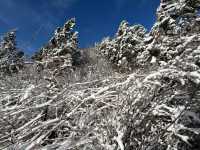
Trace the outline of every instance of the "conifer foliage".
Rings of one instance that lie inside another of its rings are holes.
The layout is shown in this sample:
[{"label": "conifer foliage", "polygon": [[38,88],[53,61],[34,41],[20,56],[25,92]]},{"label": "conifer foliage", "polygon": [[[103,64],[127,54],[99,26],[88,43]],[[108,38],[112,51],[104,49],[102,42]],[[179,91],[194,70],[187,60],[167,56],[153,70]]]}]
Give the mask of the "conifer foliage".
[{"label": "conifer foliage", "polygon": [[111,39],[109,38],[104,39],[98,46],[98,48],[101,54],[105,57],[116,67],[120,68],[120,71],[129,71],[133,69],[133,67],[139,66],[139,62],[137,60],[138,55],[143,52],[144,46],[144,38],[146,31],[146,30],[142,25],[138,25],[130,26],[128,22],[126,21],[122,21],[116,34],[115,38]]},{"label": "conifer foliage", "polygon": [[23,59],[24,53],[17,48],[16,45],[16,30],[15,32],[14,30],[9,32],[4,35],[2,40],[0,44],[0,69],[1,73],[11,74],[12,73],[17,73],[23,66]]},{"label": "conifer foliage", "polygon": [[80,59],[81,55],[79,50],[78,47],[78,32],[74,32],[73,29],[75,25],[75,20],[76,19],[72,18],[64,24],[64,25],[61,29],[60,27],[55,30],[54,35],[46,46],[41,49],[33,58],[36,60],[39,60],[42,64],[44,68],[49,69],[60,69],[60,70],[80,65]]}]

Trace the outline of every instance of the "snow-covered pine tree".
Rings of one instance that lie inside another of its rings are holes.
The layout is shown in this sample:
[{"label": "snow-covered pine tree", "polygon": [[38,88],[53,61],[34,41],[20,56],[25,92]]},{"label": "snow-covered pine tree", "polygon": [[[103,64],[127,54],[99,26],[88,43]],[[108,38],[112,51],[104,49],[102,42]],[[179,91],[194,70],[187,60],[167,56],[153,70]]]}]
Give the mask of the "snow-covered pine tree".
[{"label": "snow-covered pine tree", "polygon": [[49,83],[48,89],[49,88],[50,88],[51,94],[55,92],[57,92],[59,86],[62,86],[63,84],[67,84],[67,82],[71,82],[73,74],[75,69],[81,65],[81,52],[79,48],[78,47],[78,32],[73,31],[75,24],[75,18],[72,18],[65,23],[63,27],[58,27],[55,31],[53,36],[47,44],[47,45],[42,48],[41,49],[33,58],[36,60],[37,68],[38,71],[44,71],[45,74],[44,79],[48,81]]},{"label": "snow-covered pine tree", "polygon": [[144,50],[144,39],[146,31],[146,30],[142,25],[138,25],[130,26],[128,22],[126,21],[122,21],[119,27],[115,37],[112,39],[107,38],[102,41],[98,46],[98,48],[101,54],[109,60],[115,67],[119,68],[120,71],[129,71],[133,69],[133,67],[135,67],[139,65],[137,61],[136,60],[137,55]]},{"label": "snow-covered pine tree", "polygon": [[73,18],[71,19],[65,23],[63,27],[59,27],[55,30],[54,35],[46,46],[42,48],[41,49],[33,58],[36,60],[40,61],[43,64],[44,68],[53,70],[59,72],[60,70],[69,68],[74,67],[80,65],[80,59],[81,55],[80,52],[78,48],[78,32],[74,32],[73,29],[75,25],[75,19]]},{"label": "snow-covered pine tree", "polygon": [[[127,129],[124,138],[125,149],[144,149],[183,150],[196,150],[200,148],[199,142],[200,136],[200,131],[199,133],[200,125],[199,121],[200,119],[199,106],[200,78],[199,53],[200,38],[199,17],[197,13],[200,7],[200,0],[184,0],[180,1],[172,0],[162,0],[157,12],[158,19],[145,41],[145,51],[149,53],[152,61],[153,59],[158,68],[153,71],[152,69],[142,82],[145,88],[141,90],[142,95],[139,101],[135,102],[131,107],[128,118],[132,118],[127,125]],[[144,94],[146,90],[148,94]]]},{"label": "snow-covered pine tree", "polygon": [[1,72],[6,74],[17,73],[24,65],[24,61],[23,59],[24,53],[17,48],[16,39],[16,31],[14,30],[9,32],[4,35],[0,44],[0,70]]}]

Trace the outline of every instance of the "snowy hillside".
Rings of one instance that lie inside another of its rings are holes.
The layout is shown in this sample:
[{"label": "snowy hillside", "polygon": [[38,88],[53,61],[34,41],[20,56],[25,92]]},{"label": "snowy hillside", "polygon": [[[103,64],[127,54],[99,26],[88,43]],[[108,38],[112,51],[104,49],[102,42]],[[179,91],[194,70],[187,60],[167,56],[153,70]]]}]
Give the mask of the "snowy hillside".
[{"label": "snowy hillside", "polygon": [[[200,150],[200,98],[200,17],[198,13],[200,6],[200,0],[162,0],[157,11],[157,19],[151,31],[147,32],[145,28],[141,25],[130,26],[127,21],[122,21],[114,38],[106,38],[94,47],[86,50],[79,50],[77,44],[77,32],[72,31],[75,24],[75,19],[69,20],[62,28],[58,28],[49,43],[38,52],[34,57],[34,63],[17,69],[18,71],[14,72],[8,67],[9,73],[2,72],[0,78],[0,149],[33,150],[107,150]],[[6,48],[1,46],[1,52]],[[23,62],[22,58],[19,62]]]}]

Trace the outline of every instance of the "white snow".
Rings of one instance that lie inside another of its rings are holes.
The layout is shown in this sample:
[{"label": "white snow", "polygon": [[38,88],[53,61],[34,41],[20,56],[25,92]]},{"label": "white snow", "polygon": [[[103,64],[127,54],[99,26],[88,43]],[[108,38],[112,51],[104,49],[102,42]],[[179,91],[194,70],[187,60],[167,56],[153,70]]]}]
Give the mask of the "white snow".
[{"label": "white snow", "polygon": [[24,95],[21,97],[20,101],[21,103],[24,99],[25,100],[31,95],[31,91],[35,88],[35,85],[30,84],[26,90],[25,88]]},{"label": "white snow", "polygon": [[191,71],[188,75],[190,76],[188,77],[191,77],[195,83],[199,84],[200,82],[200,73],[196,71],[192,72]]},{"label": "white snow", "polygon": [[155,59],[157,58],[153,56],[150,63],[155,64],[157,59]]}]

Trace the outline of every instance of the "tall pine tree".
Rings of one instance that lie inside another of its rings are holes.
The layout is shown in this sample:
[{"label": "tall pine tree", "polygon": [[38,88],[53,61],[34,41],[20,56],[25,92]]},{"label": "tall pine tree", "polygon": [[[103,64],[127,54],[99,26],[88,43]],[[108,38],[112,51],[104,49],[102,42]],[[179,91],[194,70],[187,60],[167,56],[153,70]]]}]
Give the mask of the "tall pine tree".
[{"label": "tall pine tree", "polygon": [[23,59],[24,53],[17,48],[16,39],[16,31],[14,30],[9,32],[4,35],[0,44],[0,71],[3,73],[9,74],[16,73],[22,68],[24,63]]}]

